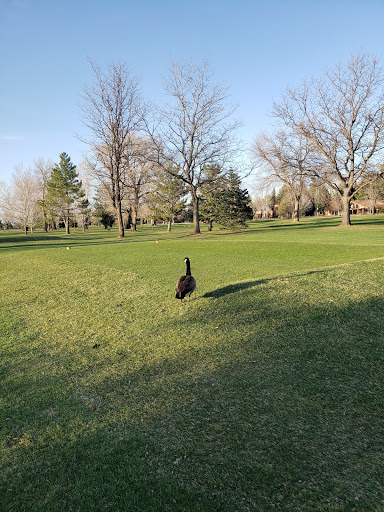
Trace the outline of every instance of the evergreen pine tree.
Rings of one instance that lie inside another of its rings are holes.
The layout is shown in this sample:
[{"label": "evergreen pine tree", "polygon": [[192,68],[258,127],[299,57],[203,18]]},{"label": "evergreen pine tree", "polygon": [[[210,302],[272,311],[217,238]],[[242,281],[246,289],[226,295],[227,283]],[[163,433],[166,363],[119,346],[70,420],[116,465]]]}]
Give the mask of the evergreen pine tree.
[{"label": "evergreen pine tree", "polygon": [[[154,216],[166,221],[168,225],[168,231],[171,231],[171,225],[177,215],[180,214],[185,206],[185,200],[182,199],[187,193],[187,189],[185,183],[176,176],[169,173],[164,173],[160,178],[157,184],[156,190],[150,195],[150,208],[153,212]],[[175,169],[173,167],[170,172],[175,173]]]},{"label": "evergreen pine tree", "polygon": [[46,204],[51,212],[61,217],[65,223],[66,234],[69,234],[70,218],[73,213],[73,209],[77,202],[82,200],[85,194],[82,189],[82,183],[78,178],[76,171],[76,167],[71,161],[69,156],[64,152],[60,154],[60,163],[55,165],[52,170],[50,177],[47,183],[47,189]]},{"label": "evergreen pine tree", "polygon": [[216,196],[217,202],[218,221],[225,227],[234,228],[238,226],[244,226],[246,221],[253,218],[253,211],[251,207],[251,199],[247,190],[248,189],[240,189],[241,181],[238,175],[232,171],[228,176],[226,189],[217,192]]},{"label": "evergreen pine tree", "polygon": [[226,180],[219,166],[214,164],[209,164],[204,167],[204,172],[206,179],[205,183],[201,188],[201,194],[199,212],[200,217],[204,222],[208,223],[208,231],[212,231],[213,222],[217,221],[218,215],[217,202],[218,200],[217,195],[225,186]]},{"label": "evergreen pine tree", "polygon": [[78,207],[79,211],[79,215],[80,217],[83,230],[84,233],[87,228],[88,228],[89,218],[89,216],[91,212],[90,204],[89,200],[85,197],[83,197],[79,202]]},{"label": "evergreen pine tree", "polygon": [[218,216],[218,195],[220,192],[216,190],[208,192],[201,198],[200,205],[200,209],[199,213],[202,221],[208,223],[208,231],[212,231],[213,222],[217,221]]}]

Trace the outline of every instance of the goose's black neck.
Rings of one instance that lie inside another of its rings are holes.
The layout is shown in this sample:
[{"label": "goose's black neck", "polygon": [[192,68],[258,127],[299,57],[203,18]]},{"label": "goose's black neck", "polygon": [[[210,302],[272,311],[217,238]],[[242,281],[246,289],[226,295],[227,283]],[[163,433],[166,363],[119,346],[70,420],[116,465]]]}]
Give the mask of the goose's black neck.
[{"label": "goose's black neck", "polygon": [[191,275],[190,263],[189,259],[186,259],[186,265],[187,269],[186,271],[186,275]]}]

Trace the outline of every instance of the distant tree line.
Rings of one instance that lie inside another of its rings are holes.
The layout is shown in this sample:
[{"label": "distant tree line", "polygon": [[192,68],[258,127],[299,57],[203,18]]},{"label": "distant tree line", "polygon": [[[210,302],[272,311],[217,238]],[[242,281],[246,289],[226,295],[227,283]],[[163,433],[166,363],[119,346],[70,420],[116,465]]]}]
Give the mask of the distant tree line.
[{"label": "distant tree line", "polygon": [[61,153],[59,164],[54,164],[41,158],[36,161],[31,169],[24,170],[20,165],[13,174],[10,185],[1,184],[0,193],[0,204],[3,216],[6,220],[8,227],[15,225],[23,228],[25,233],[32,232],[38,226],[44,230],[55,229],[61,224],[66,228],[66,234],[70,234],[70,225],[81,224],[85,230],[90,212],[90,203],[74,165],[66,153]]},{"label": "distant tree line", "polygon": [[[228,227],[241,226],[252,216],[250,196],[240,183],[245,170],[239,162],[243,151],[236,135],[240,123],[234,117],[236,109],[228,103],[228,89],[214,81],[212,70],[207,63],[172,63],[163,88],[169,102],[161,106],[150,104],[141,97],[139,79],[133,75],[125,64],[110,64],[103,70],[91,61],[95,81],[84,89],[81,108],[86,133],[79,138],[88,146],[87,156],[76,168],[66,153],[62,153],[57,164],[40,159],[34,163],[32,169],[16,168],[10,185],[0,184],[0,204],[4,225],[15,223],[32,231],[40,222],[45,230],[54,228],[61,223],[68,233],[74,223],[86,229],[92,219],[108,228],[116,224],[119,238],[128,230],[136,231],[139,219],[154,223],[160,221],[171,227],[176,220],[192,220],[194,234],[200,233],[200,221],[207,222],[210,230],[214,221]],[[257,134],[249,148],[253,170],[263,188],[279,187],[278,193],[270,201],[274,215],[275,201],[279,203],[279,215],[290,216],[297,222],[302,215],[322,213],[326,208],[341,212],[343,225],[350,225],[350,203],[355,198],[369,197],[372,206],[382,195],[384,135],[384,73],[377,58],[361,53],[351,57],[346,66],[339,65],[319,77],[304,81],[296,88],[288,87],[280,100],[273,104],[271,113],[276,121],[274,132]]]},{"label": "distant tree line", "polygon": [[[26,234],[39,227],[46,231],[63,227],[68,235],[72,226],[79,226],[85,231],[90,224],[103,225],[106,230],[118,223],[115,209],[108,191],[100,181],[93,190],[86,185],[86,164],[82,170],[85,179],[81,179],[76,167],[66,153],[61,153],[58,164],[40,159],[34,163],[34,167],[25,171],[20,166],[13,175],[10,187],[3,184],[0,194],[3,218],[0,224],[0,229],[7,229],[21,226]],[[165,172],[159,167],[156,172],[148,173],[145,179],[130,182],[136,184],[133,195],[128,193],[122,197],[121,206],[123,228],[136,231],[137,222],[155,224],[159,222],[167,223],[169,232],[173,223],[179,221],[193,221],[193,209],[186,184],[175,176],[177,168],[172,164],[172,173]],[[251,199],[246,189],[241,189],[241,178],[232,170],[226,175],[222,173],[220,182],[214,186],[202,188],[200,199],[202,207],[200,217],[203,222],[207,222],[211,231],[213,222],[218,222],[224,227],[235,227],[244,226],[246,220],[252,219]],[[208,215],[206,205],[210,203],[212,210]],[[213,169],[209,168],[205,171],[209,176]],[[140,173],[137,167],[136,178]]]},{"label": "distant tree line", "polygon": [[[256,218],[270,217],[291,218],[297,221],[298,218],[305,216],[317,216],[326,214],[331,215],[341,215],[343,204],[338,194],[324,184],[314,179],[303,182],[300,195],[300,201],[296,202],[291,189],[288,185],[284,184],[277,191],[274,187],[271,192],[265,195],[256,194],[253,200],[253,207]],[[362,186],[357,193],[356,192],[351,200],[357,202],[363,201],[366,206],[365,210],[371,214],[380,213],[384,213],[384,180],[380,174],[377,174],[377,178],[372,181],[371,177],[362,180]]]}]

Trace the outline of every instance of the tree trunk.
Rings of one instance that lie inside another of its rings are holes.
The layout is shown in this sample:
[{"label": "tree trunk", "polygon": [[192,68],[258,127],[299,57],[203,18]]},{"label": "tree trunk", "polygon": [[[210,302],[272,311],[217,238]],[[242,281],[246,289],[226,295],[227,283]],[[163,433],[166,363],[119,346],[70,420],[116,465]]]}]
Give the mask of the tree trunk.
[{"label": "tree trunk", "polygon": [[208,223],[208,231],[212,231],[212,228],[213,222],[211,219]]},{"label": "tree trunk", "polygon": [[48,225],[46,217],[46,215],[45,211],[43,215],[44,219],[44,224],[43,231],[46,232],[48,231]]},{"label": "tree trunk", "polygon": [[131,227],[131,219],[132,221],[131,213],[131,209],[127,209],[126,212],[126,219],[124,223],[124,226],[126,230],[130,229]]},{"label": "tree trunk", "polygon": [[118,225],[118,238],[124,238],[124,225],[122,215],[121,201],[116,201],[116,206],[115,211],[117,219]]},{"label": "tree trunk", "polygon": [[121,196],[119,184],[117,180],[111,175],[112,197],[111,195],[112,202],[116,217],[118,226],[118,238],[124,238],[124,226],[122,213]]},{"label": "tree trunk", "polygon": [[292,217],[293,222],[299,222],[300,214],[299,210],[300,206],[300,199],[296,197],[294,199],[294,209]]},{"label": "tree trunk", "polygon": [[344,193],[342,197],[341,196],[343,208],[342,211],[342,221],[341,225],[344,226],[349,226],[351,225],[350,214],[350,198],[348,193],[347,190],[344,190]]},{"label": "tree trunk", "polygon": [[170,232],[171,230],[171,226],[172,222],[170,218],[168,221],[168,226],[167,231]]},{"label": "tree trunk", "polygon": [[68,235],[70,234],[69,223],[69,217],[64,217],[64,222],[67,236]]},{"label": "tree trunk", "polygon": [[130,228],[133,232],[137,231],[137,210],[134,206],[132,209],[132,219]]},{"label": "tree trunk", "polygon": [[201,233],[200,229],[199,210],[199,198],[196,193],[196,189],[192,189],[191,191],[193,206],[193,220],[194,234],[199,234]]}]

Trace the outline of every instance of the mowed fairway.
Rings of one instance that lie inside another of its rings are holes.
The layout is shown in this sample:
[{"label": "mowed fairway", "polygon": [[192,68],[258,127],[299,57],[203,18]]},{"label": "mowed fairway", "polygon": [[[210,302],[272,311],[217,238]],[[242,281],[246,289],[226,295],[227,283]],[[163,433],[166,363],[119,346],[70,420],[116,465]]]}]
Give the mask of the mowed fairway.
[{"label": "mowed fairway", "polygon": [[[190,225],[176,225],[169,235],[163,227],[139,227],[139,232],[118,241],[117,232],[91,228],[85,235],[78,230],[66,237],[62,232],[28,235],[13,231],[0,231],[1,308],[0,313],[1,382],[0,435],[1,439],[0,510],[20,512],[116,511],[384,511],[384,398],[383,359],[384,333],[384,216],[355,218],[353,228],[340,228],[338,219],[305,219],[298,226],[285,221],[253,222],[248,228],[234,233],[217,230],[192,237]],[[185,270],[184,257],[189,256],[197,287],[191,301],[182,303],[174,298],[175,282]]]}]

